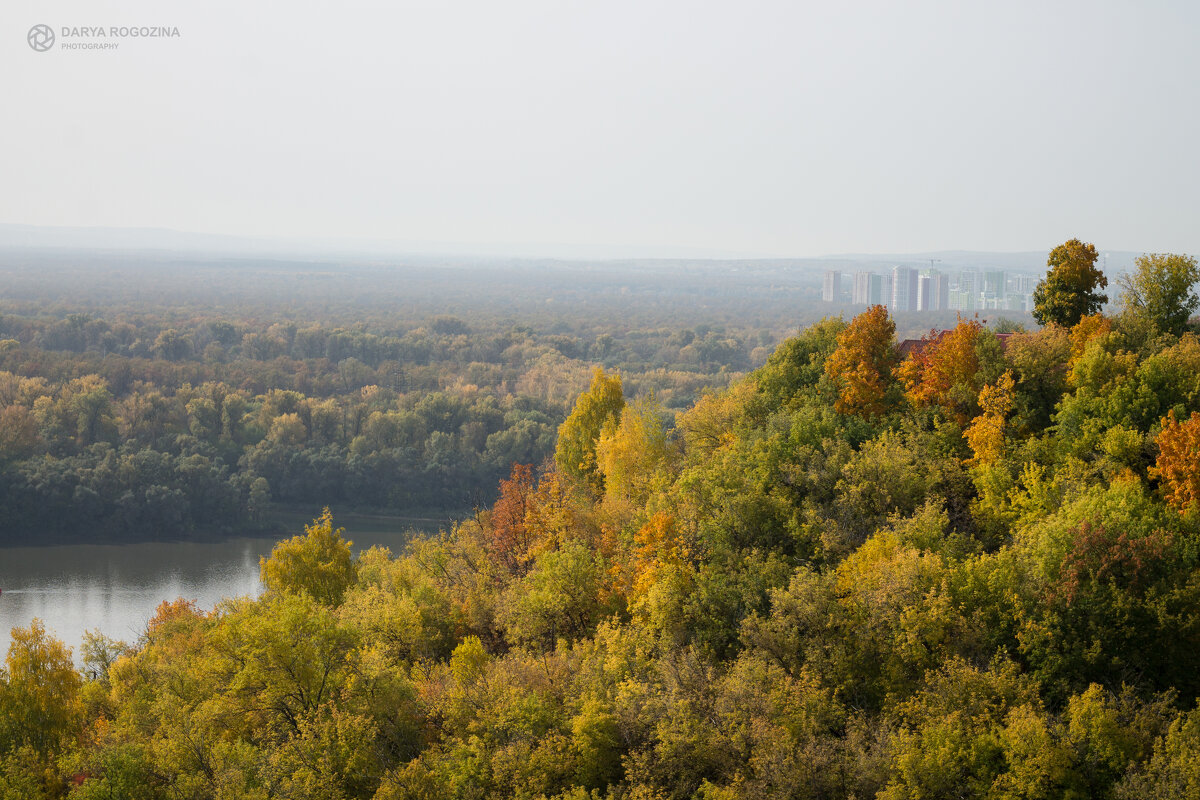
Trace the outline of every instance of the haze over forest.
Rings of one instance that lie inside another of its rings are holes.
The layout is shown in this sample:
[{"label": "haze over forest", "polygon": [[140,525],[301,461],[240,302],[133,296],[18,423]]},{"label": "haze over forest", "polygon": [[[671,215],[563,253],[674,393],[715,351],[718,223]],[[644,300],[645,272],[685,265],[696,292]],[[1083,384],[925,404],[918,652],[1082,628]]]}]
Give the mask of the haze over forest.
[{"label": "haze over forest", "polygon": [[[1045,268],[1045,251],[995,252],[954,250],[902,253],[864,253],[764,259],[701,251],[688,255],[666,247],[661,258],[645,248],[613,246],[588,248],[561,244],[514,244],[470,245],[450,242],[430,243],[377,240],[243,237],[162,229],[122,228],[74,228],[0,224],[0,248],[27,249],[120,251],[134,257],[146,251],[237,256],[259,255],[324,259],[339,258],[389,257],[410,264],[415,259],[438,257],[482,266],[504,260],[581,261],[619,261],[634,265],[658,261],[663,268],[673,263],[681,267],[689,263],[722,262],[785,266],[801,271],[899,264],[926,264],[932,257],[943,263],[941,268],[993,268],[1039,273]],[[1127,271],[1136,256],[1148,251],[1105,251],[1102,255],[1116,273]]]},{"label": "haze over forest", "polygon": [[506,0],[297,3],[5,0],[0,18],[0,384],[0,619],[10,632],[0,675],[0,800],[1200,800],[1200,263],[1200,147],[1200,4],[1181,0],[970,3],[870,0],[850,3]]}]

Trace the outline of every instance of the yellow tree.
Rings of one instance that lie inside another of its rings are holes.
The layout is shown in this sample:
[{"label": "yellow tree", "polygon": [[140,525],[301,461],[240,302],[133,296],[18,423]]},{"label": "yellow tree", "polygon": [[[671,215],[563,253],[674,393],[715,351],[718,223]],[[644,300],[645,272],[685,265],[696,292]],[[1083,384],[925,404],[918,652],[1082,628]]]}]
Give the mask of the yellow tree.
[{"label": "yellow tree", "polygon": [[605,425],[618,420],[625,404],[620,375],[607,375],[599,367],[595,372],[589,389],[579,397],[573,411],[559,428],[555,457],[558,468],[564,473],[578,480],[586,481],[598,492],[603,491],[603,477],[598,468],[596,457],[596,444]]},{"label": "yellow tree", "polygon": [[39,441],[37,421],[24,405],[13,404],[0,408],[0,462],[27,458],[35,452]]},{"label": "yellow tree", "polygon": [[718,393],[706,393],[691,407],[677,416],[677,427],[683,438],[686,453],[694,459],[707,459],[720,447],[729,445],[735,441],[735,429],[738,422],[746,413],[747,406],[756,399],[758,388],[754,381],[747,379],[737,383],[725,391]]},{"label": "yellow tree", "polygon": [[47,634],[41,621],[35,618],[28,628],[13,628],[0,689],[0,737],[9,741],[0,741],[0,750],[23,745],[31,747],[42,756],[48,756],[61,749],[71,738],[79,733],[82,711],[80,696],[81,676],[75,668],[70,650],[62,642]]},{"label": "yellow tree", "polygon": [[338,605],[348,587],[355,580],[355,568],[351,554],[351,543],[343,538],[344,528],[334,529],[330,510],[325,508],[320,518],[305,527],[306,535],[293,537],[276,545],[269,558],[260,558],[261,579],[268,589],[278,592],[306,593],[318,602],[328,605]]},{"label": "yellow tree", "polygon": [[1005,421],[1012,408],[1014,395],[1014,382],[1011,371],[1006,371],[995,384],[982,387],[979,396],[980,413],[965,431],[965,436],[975,455],[975,463],[982,465],[990,465],[1000,460],[1004,454]]},{"label": "yellow tree", "polygon": [[604,427],[596,443],[596,458],[598,467],[604,479],[606,498],[610,505],[635,509],[645,504],[650,495],[655,477],[666,468],[668,461],[667,438],[657,403],[652,399],[640,399],[622,409],[619,420],[610,420]]},{"label": "yellow tree", "polygon": [[690,548],[679,531],[674,518],[666,512],[657,512],[635,534],[628,577],[631,606],[642,602],[662,573],[682,568],[691,558]]},{"label": "yellow tree", "polygon": [[1098,313],[1082,317],[1077,324],[1072,327],[1069,334],[1071,349],[1071,354],[1068,369],[1082,356],[1088,344],[1093,340],[1110,332],[1112,328],[1110,320],[1101,314]]},{"label": "yellow tree", "polygon": [[524,522],[528,544],[527,562],[544,552],[556,548],[572,540],[579,540],[593,547],[597,546],[601,538],[601,532],[592,513],[594,509],[590,500],[571,490],[570,482],[558,472],[552,471],[541,476],[531,496],[527,498]]},{"label": "yellow tree", "polygon": [[868,417],[882,415],[886,410],[886,392],[892,381],[892,371],[896,361],[894,342],[895,326],[883,305],[876,305],[855,317],[847,328],[838,335],[836,348],[826,362],[825,371],[838,387],[839,394],[834,409],[840,413]]},{"label": "yellow tree", "polygon": [[1149,470],[1150,477],[1157,477],[1161,482],[1163,493],[1168,503],[1182,514],[1186,514],[1190,510],[1200,510],[1200,413],[1193,412],[1187,421],[1177,422],[1173,409],[1162,421],[1162,429],[1157,438],[1159,453],[1155,466]]}]

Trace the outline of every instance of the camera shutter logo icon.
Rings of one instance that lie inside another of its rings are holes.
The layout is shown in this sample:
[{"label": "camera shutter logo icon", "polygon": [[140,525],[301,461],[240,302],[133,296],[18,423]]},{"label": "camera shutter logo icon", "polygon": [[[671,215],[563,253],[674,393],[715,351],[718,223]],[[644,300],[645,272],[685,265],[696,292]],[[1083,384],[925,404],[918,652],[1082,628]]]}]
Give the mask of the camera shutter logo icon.
[{"label": "camera shutter logo icon", "polygon": [[44,52],[50,49],[54,45],[55,37],[53,29],[47,25],[40,24],[32,26],[28,34],[27,39],[30,47],[35,51],[40,52]]}]

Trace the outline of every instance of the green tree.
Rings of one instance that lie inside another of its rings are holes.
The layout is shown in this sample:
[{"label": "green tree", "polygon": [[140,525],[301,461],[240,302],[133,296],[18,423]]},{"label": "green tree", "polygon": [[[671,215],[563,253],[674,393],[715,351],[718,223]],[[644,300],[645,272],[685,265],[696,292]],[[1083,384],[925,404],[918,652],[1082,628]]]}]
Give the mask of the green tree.
[{"label": "green tree", "polygon": [[1172,722],[1166,735],[1155,743],[1153,755],[1141,769],[1133,770],[1117,788],[1116,796],[1122,800],[1200,800],[1200,708],[1181,715]]},{"label": "green tree", "polygon": [[157,337],[152,348],[153,352],[163,359],[177,361],[187,358],[192,352],[192,343],[189,337],[173,328],[169,328],[161,332]]},{"label": "green tree", "polygon": [[926,675],[924,688],[899,705],[895,712],[900,724],[890,747],[893,761],[889,786],[876,796],[882,800],[918,800],[922,798],[987,798],[994,781],[1005,769],[1005,747],[1001,727],[1010,711],[1028,707],[1036,712],[1040,705],[1032,682],[1010,663],[997,658],[988,670],[981,670],[956,658]]},{"label": "green tree", "polygon": [[510,640],[533,644],[540,643],[552,648],[558,636],[571,639],[586,635],[605,610],[602,598],[605,564],[583,544],[573,541],[565,544],[562,548],[540,554],[531,573],[511,585],[500,614]]},{"label": "green tree", "polygon": [[71,793],[72,800],[111,800],[116,797],[125,800],[156,800],[164,796],[158,786],[148,750],[144,745],[130,743],[105,748],[97,752],[88,762],[82,774],[89,776],[80,787]]},{"label": "green tree", "polygon": [[1077,239],[1071,239],[1050,252],[1047,263],[1050,268],[1046,277],[1037,286],[1034,295],[1035,306],[1033,315],[1038,322],[1044,325],[1054,323],[1067,327],[1075,326],[1083,316],[1097,312],[1107,299],[1106,295],[1099,293],[1097,289],[1107,287],[1107,278],[1095,265],[1098,255],[1093,244],[1086,244]]},{"label": "green tree", "polygon": [[1200,304],[1200,299],[1193,289],[1200,278],[1200,267],[1194,257],[1174,254],[1146,254],[1135,260],[1136,270],[1120,277],[1119,282],[1123,292],[1122,299],[1126,312],[1153,325],[1159,331],[1179,336],[1185,331],[1188,319]]},{"label": "green tree", "polygon": [[269,482],[261,476],[254,478],[250,485],[247,506],[247,512],[252,522],[261,526],[265,520],[265,516],[269,507],[271,495]]},{"label": "green tree", "polygon": [[848,326],[843,319],[839,317],[824,319],[779,345],[763,367],[755,371],[753,381],[740,384],[735,389],[756,390],[764,407],[773,410],[800,400],[804,397],[804,392],[818,385],[824,375],[826,361],[839,345],[839,337]]}]

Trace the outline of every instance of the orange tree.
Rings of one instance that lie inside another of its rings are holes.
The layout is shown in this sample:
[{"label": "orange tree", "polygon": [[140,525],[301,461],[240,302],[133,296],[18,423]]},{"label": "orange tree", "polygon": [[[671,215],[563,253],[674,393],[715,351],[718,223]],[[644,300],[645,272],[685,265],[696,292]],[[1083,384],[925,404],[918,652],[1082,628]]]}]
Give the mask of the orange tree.
[{"label": "orange tree", "polygon": [[492,508],[487,526],[489,550],[494,558],[515,574],[524,574],[531,559],[532,539],[526,523],[526,516],[536,488],[532,465],[524,465],[513,463],[510,478],[500,480],[500,494]]},{"label": "orange tree", "polygon": [[960,319],[955,328],[947,332],[923,337],[924,345],[901,364],[898,371],[908,399],[914,407],[941,406],[953,412],[960,425],[965,425],[971,418],[977,392],[975,382],[979,367],[979,359],[976,353],[976,346],[983,326],[976,320]]},{"label": "orange tree", "polygon": [[894,341],[895,326],[883,305],[876,305],[855,317],[847,328],[838,335],[836,348],[826,362],[825,371],[838,387],[838,397],[835,403],[835,410],[841,413],[867,417],[882,415],[886,410],[886,392],[893,380],[892,371],[896,361]]},{"label": "orange tree", "polygon": [[1200,413],[1193,412],[1188,420],[1177,422],[1173,409],[1162,422],[1162,429],[1157,438],[1159,453],[1155,467],[1150,470],[1150,476],[1159,478],[1166,501],[1183,515],[1193,508],[1200,509]]}]

